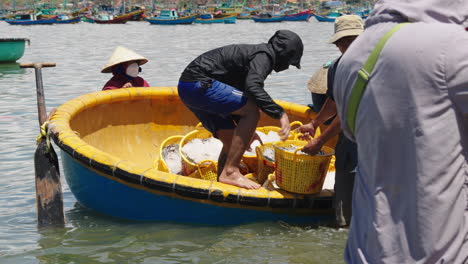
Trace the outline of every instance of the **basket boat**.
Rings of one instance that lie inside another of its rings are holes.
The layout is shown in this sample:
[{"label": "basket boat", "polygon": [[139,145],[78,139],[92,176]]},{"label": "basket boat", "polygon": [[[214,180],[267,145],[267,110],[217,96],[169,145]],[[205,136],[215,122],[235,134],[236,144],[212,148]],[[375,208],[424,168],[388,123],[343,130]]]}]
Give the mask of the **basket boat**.
[{"label": "basket boat", "polygon": [[[54,141],[61,151],[61,163],[68,186],[80,204],[95,211],[116,217],[128,219],[221,225],[266,221],[285,221],[289,223],[309,223],[317,221],[329,220],[333,218],[333,192],[325,191],[313,196],[300,195],[281,190],[270,190],[263,188],[256,190],[249,190],[217,182],[168,173],[154,168],[154,163],[159,157],[159,148],[164,140],[173,135],[185,135],[196,128],[198,120],[180,101],[175,87],[153,87],[151,88],[132,88],[90,93],[71,100],[58,107],[49,122],[49,130]],[[277,101],[287,112],[291,121],[307,122],[314,114],[308,107],[283,101]],[[277,125],[277,121],[262,114],[258,126],[268,126]]]}]

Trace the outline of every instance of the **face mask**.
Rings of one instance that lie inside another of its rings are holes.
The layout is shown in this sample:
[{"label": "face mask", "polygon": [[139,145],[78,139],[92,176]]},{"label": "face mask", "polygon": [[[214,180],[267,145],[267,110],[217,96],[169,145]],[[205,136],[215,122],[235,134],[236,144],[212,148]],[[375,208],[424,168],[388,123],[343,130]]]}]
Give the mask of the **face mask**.
[{"label": "face mask", "polygon": [[133,63],[131,64],[127,67],[126,72],[127,75],[132,77],[135,78],[138,76],[139,72],[139,65],[137,63]]}]

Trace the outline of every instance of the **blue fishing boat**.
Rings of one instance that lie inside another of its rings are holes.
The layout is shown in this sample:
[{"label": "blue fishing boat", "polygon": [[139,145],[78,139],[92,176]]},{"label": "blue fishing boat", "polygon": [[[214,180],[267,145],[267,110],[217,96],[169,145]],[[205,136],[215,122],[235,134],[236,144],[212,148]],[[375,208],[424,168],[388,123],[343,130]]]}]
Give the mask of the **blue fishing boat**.
[{"label": "blue fishing boat", "polygon": [[211,14],[203,14],[193,22],[203,24],[223,23],[228,23],[232,24],[235,23],[236,19],[236,15],[232,15],[216,17]]},{"label": "blue fishing boat", "polygon": [[81,21],[81,17],[77,16],[78,17],[69,18],[66,16],[61,16],[63,17],[58,16],[60,17],[53,23],[58,24],[70,24],[79,23]]},{"label": "blue fishing boat", "polygon": [[235,24],[236,22],[237,17],[236,15],[232,15],[232,16],[225,17],[224,19],[224,23],[227,24]]},{"label": "blue fishing boat", "polygon": [[313,16],[318,20],[316,21],[323,22],[335,22],[336,18],[340,17],[342,14],[337,12],[333,12],[327,15],[328,16],[323,16],[316,14],[313,13]]},{"label": "blue fishing boat", "polygon": [[4,21],[11,25],[47,25],[54,24],[57,19],[56,17],[52,17],[54,18],[40,19],[35,20],[31,19],[20,20],[12,19],[14,20],[8,19],[7,19]]},{"label": "blue fishing boat", "polygon": [[88,16],[83,16],[81,19],[81,21],[89,23],[95,23],[94,19]]},{"label": "blue fishing boat", "polygon": [[286,15],[276,16],[265,15],[261,15],[259,16],[253,16],[252,19],[256,22],[264,23],[281,22],[284,20],[285,16]]},{"label": "blue fishing boat", "polygon": [[307,10],[302,12],[291,14],[289,14],[285,15],[284,21],[308,21],[311,15],[311,11],[309,10]]},{"label": "blue fishing boat", "polygon": [[[178,96],[176,87],[155,87],[151,88],[134,88],[103,91],[83,95],[61,105],[51,117],[48,126],[52,138],[61,150],[61,160],[66,180],[71,191],[81,205],[101,213],[127,219],[222,225],[266,221],[285,221],[289,223],[309,223],[333,219],[333,190],[325,190],[313,195],[294,194],[280,189],[261,188],[256,190],[249,190],[211,180],[185,176],[163,171],[156,165],[161,157],[159,148],[168,137],[178,135],[190,135],[189,132],[196,130],[198,120],[183,104]],[[308,107],[288,102],[276,101],[284,108],[291,120],[307,121],[313,114]],[[277,121],[262,114],[259,125],[264,126],[276,125]]]},{"label": "blue fishing boat", "polygon": [[188,16],[180,17],[178,15],[176,9],[171,9],[173,10],[162,10],[159,16],[155,17],[147,18],[145,19],[151,24],[168,25],[183,24],[191,24],[197,19],[197,15],[196,14]]}]

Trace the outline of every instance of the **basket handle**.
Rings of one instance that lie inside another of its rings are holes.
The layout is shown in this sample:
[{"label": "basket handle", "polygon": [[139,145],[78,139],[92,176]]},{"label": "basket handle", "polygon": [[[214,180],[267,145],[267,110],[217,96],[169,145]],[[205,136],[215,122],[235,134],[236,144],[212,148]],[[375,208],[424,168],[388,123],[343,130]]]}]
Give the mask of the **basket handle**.
[{"label": "basket handle", "polygon": [[200,122],[194,127],[197,129],[202,129],[203,128],[203,124]]},{"label": "basket handle", "polygon": [[294,121],[290,123],[290,127],[292,127],[296,125],[302,126],[304,124],[300,121]]},{"label": "basket handle", "polygon": [[296,161],[298,155],[297,152],[302,150],[304,147],[299,147],[301,148],[297,148],[294,152],[294,155],[293,162],[297,162]]},{"label": "basket handle", "polygon": [[215,162],[211,160],[204,160],[202,161],[196,165],[198,171],[201,177],[203,175],[203,171],[202,173],[201,169],[209,166],[213,164],[215,164]]},{"label": "basket handle", "polygon": [[198,163],[197,166],[197,167],[202,168],[210,166],[210,165],[215,164],[215,161],[211,160],[207,160],[209,159],[205,160],[204,160]]}]

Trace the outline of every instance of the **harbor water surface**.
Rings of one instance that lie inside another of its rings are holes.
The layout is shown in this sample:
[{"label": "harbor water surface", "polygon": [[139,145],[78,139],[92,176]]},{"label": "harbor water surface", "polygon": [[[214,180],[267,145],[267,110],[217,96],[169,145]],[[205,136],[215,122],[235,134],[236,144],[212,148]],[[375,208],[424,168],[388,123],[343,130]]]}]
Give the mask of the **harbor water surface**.
[{"label": "harbor water surface", "polygon": [[83,23],[71,25],[11,26],[0,20],[0,38],[29,38],[32,43],[26,49],[24,56],[16,63],[0,64],[0,186],[0,263],[220,263],[343,263],[343,252],[348,231],[315,224],[296,226],[280,222],[266,222],[232,226],[207,226],[161,222],[138,222],[119,219],[97,213],[80,206],[69,189],[62,174],[62,184],[66,222],[65,228],[38,230],[36,221],[35,190],[33,155],[36,147],[35,139],[39,131],[37,113],[34,70],[30,69],[20,69],[18,63],[34,62],[56,62],[58,67],[42,69],[47,109],[48,110],[82,94],[99,91],[111,75],[99,73],[116,46],[123,45],[148,58],[149,62],[142,66],[141,76],[147,80],[151,86],[176,86],[180,74],[188,63],[198,55],[215,47],[237,43],[255,44],[265,42],[279,29],[289,29],[299,34],[303,40],[305,47],[301,71],[295,68],[279,73],[271,73],[265,84],[265,89],[274,98],[302,104],[311,104],[310,92],[305,88],[309,77],[326,61],[337,58],[339,52],[335,46],[326,42],[334,30],[333,23],[303,22],[289,22],[262,24],[247,20],[231,24],[159,26],[143,22],[129,22],[123,25],[103,25]]}]

